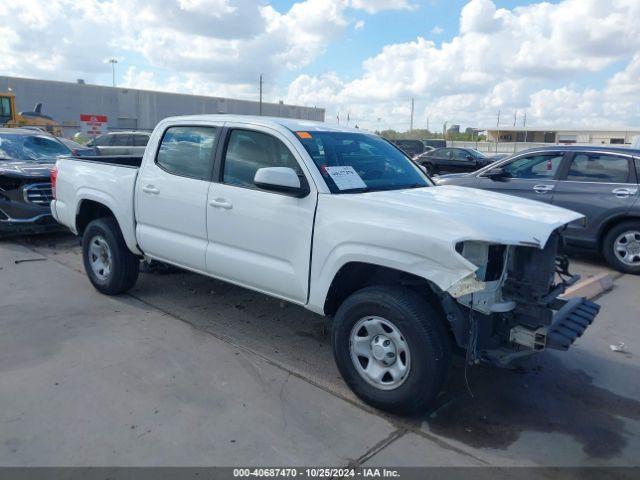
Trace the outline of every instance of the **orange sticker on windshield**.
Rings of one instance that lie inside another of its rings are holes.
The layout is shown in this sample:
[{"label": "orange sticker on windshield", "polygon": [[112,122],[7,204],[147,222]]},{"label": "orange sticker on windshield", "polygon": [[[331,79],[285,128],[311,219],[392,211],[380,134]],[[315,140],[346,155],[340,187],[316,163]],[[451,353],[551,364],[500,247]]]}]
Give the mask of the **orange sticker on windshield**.
[{"label": "orange sticker on windshield", "polygon": [[299,131],[295,133],[302,139],[311,139],[312,137],[310,133],[302,131]]}]

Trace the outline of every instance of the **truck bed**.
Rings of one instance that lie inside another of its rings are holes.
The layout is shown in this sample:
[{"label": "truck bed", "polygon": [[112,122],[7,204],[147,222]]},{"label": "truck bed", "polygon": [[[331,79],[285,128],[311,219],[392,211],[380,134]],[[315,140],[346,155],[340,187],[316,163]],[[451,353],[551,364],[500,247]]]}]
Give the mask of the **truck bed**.
[{"label": "truck bed", "polygon": [[59,158],[56,165],[58,173],[56,201],[52,202],[52,213],[57,221],[69,227],[74,233],[78,233],[76,221],[85,205],[95,202],[109,209],[118,222],[124,239],[130,249],[134,252],[138,253],[135,231],[135,225],[134,202],[136,181],[142,157],[135,156],[99,156],[97,157],[63,157]]}]

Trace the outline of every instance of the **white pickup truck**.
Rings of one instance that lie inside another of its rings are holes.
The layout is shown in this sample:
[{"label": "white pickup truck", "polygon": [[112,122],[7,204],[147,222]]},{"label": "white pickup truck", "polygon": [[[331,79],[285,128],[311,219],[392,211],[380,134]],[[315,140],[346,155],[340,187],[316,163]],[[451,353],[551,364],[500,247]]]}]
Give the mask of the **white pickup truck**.
[{"label": "white pickup truck", "polygon": [[52,174],[55,196],[51,206],[54,218],[82,237],[84,264],[91,283],[104,294],[121,294],[132,288],[137,278],[140,258],[153,259],[239,285],[306,307],[315,313],[332,317],[332,346],[335,360],[346,383],[367,403],[389,411],[410,412],[426,408],[442,388],[453,352],[464,352],[468,363],[484,361],[503,366],[547,348],[566,350],[594,319],[600,307],[582,298],[560,299],[566,285],[577,279],[568,274],[566,258],[558,253],[563,228],[582,215],[546,204],[490,192],[452,186],[437,186],[396,147],[374,134],[320,123],[274,118],[219,115],[200,115],[165,119],[155,128],[142,158],[60,159]]}]

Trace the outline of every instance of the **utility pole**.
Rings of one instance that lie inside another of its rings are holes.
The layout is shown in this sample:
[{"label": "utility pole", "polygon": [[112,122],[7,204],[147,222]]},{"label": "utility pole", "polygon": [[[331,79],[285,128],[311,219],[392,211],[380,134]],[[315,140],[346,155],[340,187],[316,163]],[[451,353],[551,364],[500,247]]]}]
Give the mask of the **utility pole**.
[{"label": "utility pole", "polygon": [[111,64],[112,68],[112,86],[114,87],[116,86],[115,77],[115,64],[118,63],[117,59],[115,58],[111,58],[107,61]]},{"label": "utility pole", "polygon": [[526,144],[527,140],[528,134],[526,127],[526,110],[524,113],[523,123],[524,135],[524,141]]},{"label": "utility pole", "polygon": [[515,109],[514,116],[514,120],[513,125],[515,128],[517,121],[517,115],[518,111],[516,110]]},{"label": "utility pole", "polygon": [[411,101],[411,109],[410,128],[410,132],[413,131],[414,113],[414,98],[412,98]]},{"label": "utility pole", "polygon": [[500,140],[500,130],[499,128],[501,111],[499,108],[497,119],[497,135],[495,151],[497,154],[498,148],[498,144]]},{"label": "utility pole", "polygon": [[262,116],[262,107],[263,89],[263,78],[262,74],[260,74],[259,81],[259,115]]},{"label": "utility pole", "polygon": [[428,132],[429,130],[429,123],[430,119],[428,115],[427,117],[426,128]]}]

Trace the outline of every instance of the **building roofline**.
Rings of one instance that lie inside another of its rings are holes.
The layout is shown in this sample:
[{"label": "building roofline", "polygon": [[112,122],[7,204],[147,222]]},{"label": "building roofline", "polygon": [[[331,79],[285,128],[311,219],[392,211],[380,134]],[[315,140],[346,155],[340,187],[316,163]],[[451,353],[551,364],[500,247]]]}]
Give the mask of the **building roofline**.
[{"label": "building roofline", "polygon": [[583,128],[585,127],[578,128],[564,127],[560,128],[546,127],[523,127],[502,126],[498,127],[481,127],[479,131],[521,132],[598,132],[636,132],[640,134],[640,126],[636,127],[622,127],[614,128],[616,127],[598,128]]},{"label": "building roofline", "polygon": [[[197,97],[210,100],[233,101],[245,102],[254,104],[260,102],[256,100],[227,97],[213,96],[159,90],[150,90],[135,88],[103,85],[88,83],[84,83],[56,80],[39,79],[35,78],[0,75],[0,79],[5,78],[9,80],[25,81],[30,81],[52,83],[56,83],[68,86],[72,85],[81,88],[85,87],[106,89],[120,91],[131,91],[147,93],[174,95],[179,95],[191,97]],[[296,108],[315,109],[327,113],[324,107],[298,105],[294,104],[282,103],[283,106]],[[273,106],[277,107],[281,103],[266,102],[262,101],[263,105]],[[8,93],[14,93],[13,91]]]}]

